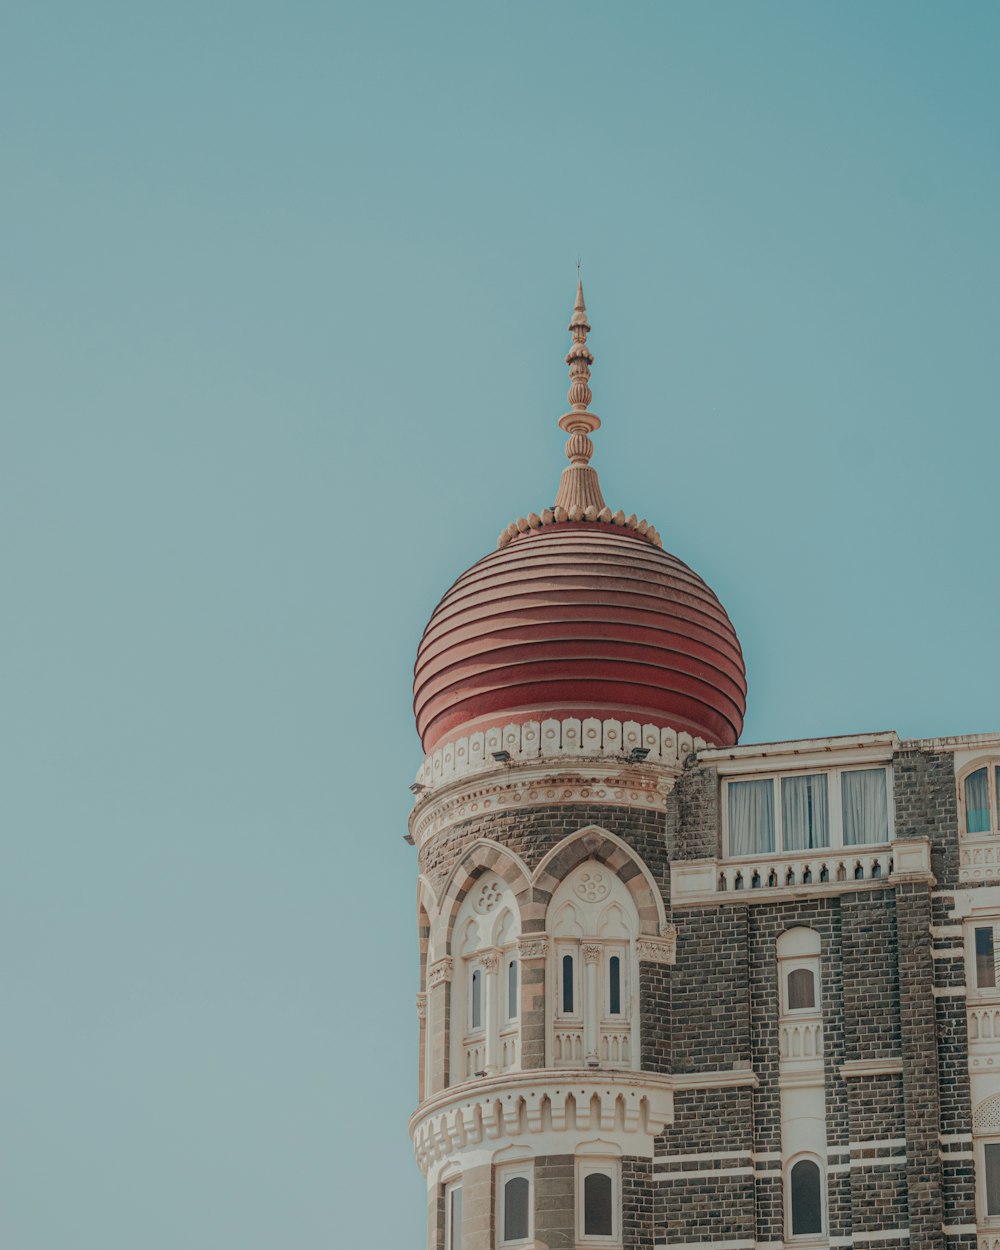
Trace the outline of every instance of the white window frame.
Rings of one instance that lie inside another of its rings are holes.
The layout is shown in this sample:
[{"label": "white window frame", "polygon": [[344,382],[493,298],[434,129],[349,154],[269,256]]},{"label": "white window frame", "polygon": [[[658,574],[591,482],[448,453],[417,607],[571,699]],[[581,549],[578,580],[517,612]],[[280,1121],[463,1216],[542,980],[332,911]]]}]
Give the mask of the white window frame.
[{"label": "white window frame", "polygon": [[[530,1246],[534,1240],[534,1191],[533,1164],[523,1163],[502,1165],[495,1171],[496,1241],[497,1247],[503,1250]],[[504,1238],[505,1189],[507,1182],[521,1176],[528,1180],[528,1234],[526,1238],[508,1239]]]},{"label": "white window frame", "polygon": [[462,1190],[462,1178],[457,1178],[445,1183],[444,1188],[444,1244],[445,1250],[460,1250],[461,1244],[461,1226],[459,1230],[459,1246],[455,1246],[452,1209],[453,1197],[454,1193]]},{"label": "white window frame", "polygon": [[[467,998],[465,1041],[477,1038],[485,1033],[486,1009],[486,975],[481,962],[482,955],[487,952],[480,951],[466,961],[467,982],[466,984]],[[473,988],[474,974],[479,972],[480,1008],[480,1022],[477,1026],[473,1023],[474,1001],[474,992]]]},{"label": "white window frame", "polygon": [[[572,942],[563,940],[556,944],[555,972],[556,976],[556,1010],[554,1014],[557,1019],[572,1022],[576,1024],[583,1022],[583,979],[581,975],[582,952],[580,941]],[[568,955],[573,957],[573,1012],[563,1011],[563,987],[564,983],[563,958]]]},{"label": "white window frame", "polygon": [[979,1214],[978,1223],[983,1227],[991,1229],[1000,1228],[1000,1212],[988,1214],[985,1151],[985,1146],[990,1145],[1000,1146],[1000,1130],[986,1131],[982,1136],[976,1135],[974,1142],[977,1210]]},{"label": "white window frame", "polygon": [[[576,1239],[579,1244],[586,1247],[617,1248],[622,1246],[622,1196],[620,1159],[595,1156],[587,1156],[576,1160]],[[598,1173],[610,1176],[612,1184],[612,1233],[610,1237],[599,1235],[587,1235],[585,1231],[584,1183],[586,1175]]]},{"label": "white window frame", "polygon": [[[502,984],[501,994],[503,1009],[500,1027],[502,1032],[519,1021],[519,1003],[522,971],[516,945],[501,949],[500,953]],[[513,962],[515,966],[516,994],[514,1002],[510,1002],[510,966]]]},{"label": "white window frame", "polygon": [[[785,1241],[789,1246],[828,1245],[829,1233],[829,1226],[826,1161],[818,1155],[809,1151],[800,1151],[785,1162],[783,1173],[785,1232]],[[820,1202],[821,1230],[816,1233],[793,1234],[791,1176],[794,1165],[804,1161],[810,1161],[818,1166],[820,1179]]]},{"label": "white window frame", "polygon": [[[780,959],[781,975],[781,1016],[787,1018],[822,1015],[822,1007],[820,973],[820,956],[793,956]],[[792,973],[799,970],[807,970],[813,974],[814,1006],[794,1009],[790,1006],[789,979]]]},{"label": "white window frame", "polygon": [[967,995],[971,1002],[988,1002],[1000,999],[1000,968],[997,969],[996,985],[992,987],[979,987],[977,979],[976,930],[984,928],[992,929],[994,936],[994,963],[996,968],[1000,954],[1000,916],[975,913],[966,920],[965,935],[966,957],[966,983]]},{"label": "white window frame", "polygon": [[[960,836],[967,839],[994,838],[1000,835],[1000,814],[998,808],[997,768],[1000,768],[1000,758],[992,756],[985,758],[980,758],[964,768],[957,779]],[[987,769],[987,788],[989,829],[970,833],[967,828],[966,782],[969,777],[983,768]]]},{"label": "white window frame", "polygon": [[[895,818],[891,767],[882,762],[829,768],[806,768],[765,773],[750,773],[725,777],[721,805],[721,818],[725,859],[758,860],[776,856],[803,855],[820,856],[833,853],[860,854],[872,849],[890,846],[893,839]],[[821,775],[827,776],[828,799],[829,845],[824,847],[784,850],[781,778]],[[773,787],[774,832],[775,846],[773,851],[762,850],[748,855],[736,855],[731,853],[728,788],[731,784],[748,781],[770,781]],[[846,773],[875,770],[880,768],[886,775],[887,836],[884,841],[845,845],[843,841],[843,795],[841,777]]]},{"label": "white window frame", "polygon": [[[602,1009],[603,1023],[607,1025],[629,1021],[631,1014],[629,1010],[628,951],[626,944],[612,941],[604,944],[602,966],[601,970],[603,998]],[[621,1011],[611,1014],[611,992],[610,961],[612,956],[618,956],[619,962],[620,999]]]}]

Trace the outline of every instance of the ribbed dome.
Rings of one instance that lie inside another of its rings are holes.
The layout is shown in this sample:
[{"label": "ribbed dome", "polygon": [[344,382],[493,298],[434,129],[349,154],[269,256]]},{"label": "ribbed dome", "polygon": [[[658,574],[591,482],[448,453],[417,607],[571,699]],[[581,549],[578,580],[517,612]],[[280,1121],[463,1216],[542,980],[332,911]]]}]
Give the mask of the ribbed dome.
[{"label": "ribbed dome", "polygon": [[420,644],[415,667],[414,710],[425,752],[458,729],[549,718],[598,716],[668,726],[721,746],[737,742],[746,706],[745,670],[739,641],[724,608],[705,582],[683,563],[641,535],[611,524],[563,522],[530,529],[475,564],[454,583],[435,609]]}]

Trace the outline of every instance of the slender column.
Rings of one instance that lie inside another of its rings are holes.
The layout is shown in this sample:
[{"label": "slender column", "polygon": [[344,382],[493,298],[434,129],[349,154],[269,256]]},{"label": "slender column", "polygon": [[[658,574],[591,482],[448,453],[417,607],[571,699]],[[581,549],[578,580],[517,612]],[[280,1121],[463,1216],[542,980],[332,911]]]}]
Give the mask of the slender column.
[{"label": "slender column", "polygon": [[584,1044],[585,1060],[588,1065],[597,1065],[599,1061],[599,1025],[600,1013],[599,986],[599,963],[603,954],[602,946],[595,944],[587,944],[582,947],[585,970],[584,1019]]},{"label": "slender column", "polygon": [[424,1096],[429,1096],[444,1089],[449,1084],[450,1018],[450,992],[453,969],[453,961],[449,956],[433,963],[428,970],[426,1011],[430,1028],[425,1032],[425,1045],[428,1051],[427,1076]]},{"label": "slender column", "polygon": [[483,1011],[485,1046],[484,1070],[488,1076],[497,1072],[498,1023],[497,1018],[498,998],[497,975],[499,964],[499,955],[495,952],[487,952],[481,956],[479,962],[484,974],[483,999]]}]

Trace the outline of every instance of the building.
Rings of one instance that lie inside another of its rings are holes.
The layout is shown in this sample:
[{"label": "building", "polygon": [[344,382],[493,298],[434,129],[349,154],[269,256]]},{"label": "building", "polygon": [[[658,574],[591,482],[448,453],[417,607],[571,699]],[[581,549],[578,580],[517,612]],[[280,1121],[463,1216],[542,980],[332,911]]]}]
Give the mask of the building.
[{"label": "building", "polygon": [[603,1249],[774,1250],[785,1247],[1000,1249],[1000,734],[903,742],[893,732],[738,746],[747,692],[740,644],[720,601],[696,574],[664,550],[652,525],[606,507],[594,468],[587,314],[579,288],[570,328],[570,411],[561,418],[568,458],[553,506],[506,527],[496,549],[459,578],[437,606],[420,644],[415,671],[415,715],[425,751],[408,835],[419,852],[418,919],[421,957],[419,1103],[409,1123],[417,1160],[427,1179],[429,1250]]}]

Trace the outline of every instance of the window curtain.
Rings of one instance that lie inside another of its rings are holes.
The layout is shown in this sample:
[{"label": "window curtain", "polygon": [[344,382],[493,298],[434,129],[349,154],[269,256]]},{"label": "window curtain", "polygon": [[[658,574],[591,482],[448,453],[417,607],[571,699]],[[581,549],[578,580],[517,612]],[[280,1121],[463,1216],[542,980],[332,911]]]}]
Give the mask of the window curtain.
[{"label": "window curtain", "polygon": [[827,777],[823,774],[782,778],[782,836],[784,850],[803,850],[829,846],[828,796]]},{"label": "window curtain", "polygon": [[773,852],[775,848],[774,817],[774,786],[771,780],[731,782],[728,786],[729,852],[731,856],[746,856]]},{"label": "window curtain", "polygon": [[882,768],[855,770],[842,773],[843,823],[843,840],[845,846],[882,842],[888,840],[888,825],[886,771]]},{"label": "window curtain", "polygon": [[988,774],[986,768],[981,768],[967,777],[965,783],[966,828],[969,833],[989,832],[989,824]]}]

